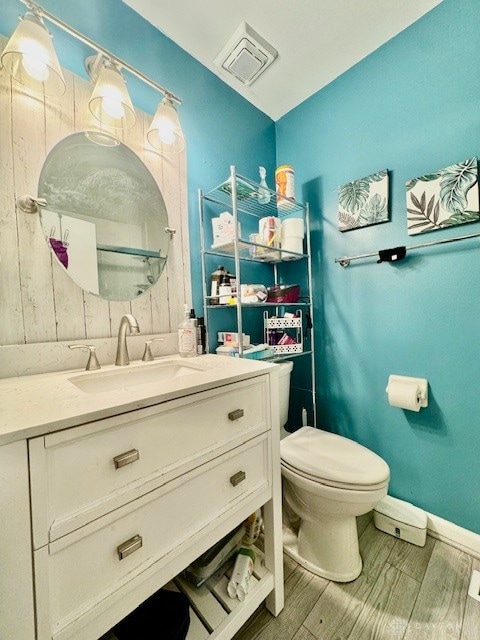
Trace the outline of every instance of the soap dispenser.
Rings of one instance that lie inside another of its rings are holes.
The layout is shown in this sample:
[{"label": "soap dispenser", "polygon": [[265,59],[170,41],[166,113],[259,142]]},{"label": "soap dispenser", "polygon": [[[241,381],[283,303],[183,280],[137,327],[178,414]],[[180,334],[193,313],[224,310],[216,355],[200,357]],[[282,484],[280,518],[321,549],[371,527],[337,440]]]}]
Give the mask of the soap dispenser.
[{"label": "soap dispenser", "polygon": [[187,303],[184,306],[184,319],[178,329],[178,343],[179,355],[182,357],[190,357],[197,356],[197,328],[190,315],[190,313]]}]

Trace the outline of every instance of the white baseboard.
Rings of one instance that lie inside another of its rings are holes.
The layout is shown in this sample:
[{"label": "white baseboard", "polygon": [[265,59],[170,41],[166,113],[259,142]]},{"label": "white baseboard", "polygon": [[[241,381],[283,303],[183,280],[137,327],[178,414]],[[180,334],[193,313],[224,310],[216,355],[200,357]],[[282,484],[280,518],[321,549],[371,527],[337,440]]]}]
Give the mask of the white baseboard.
[{"label": "white baseboard", "polygon": [[438,516],[426,512],[428,520],[427,523],[427,534],[473,556],[480,559],[480,535],[459,526]]}]

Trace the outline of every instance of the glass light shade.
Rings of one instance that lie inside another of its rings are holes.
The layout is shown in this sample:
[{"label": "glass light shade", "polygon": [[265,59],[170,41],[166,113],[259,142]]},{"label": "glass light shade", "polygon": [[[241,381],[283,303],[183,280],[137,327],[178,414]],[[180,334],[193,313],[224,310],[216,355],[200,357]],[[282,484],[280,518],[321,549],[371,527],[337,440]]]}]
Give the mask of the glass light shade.
[{"label": "glass light shade", "polygon": [[12,35],[1,55],[1,61],[7,72],[19,82],[36,92],[40,92],[47,96],[60,96],[65,92],[66,86],[61,68],[53,46],[51,37],[41,19],[32,12],[27,12]]},{"label": "glass light shade", "polygon": [[147,140],[154,148],[164,153],[180,153],[185,148],[185,142],[179,119],[178,114],[171,100],[166,96],[161,102],[155,114],[150,127],[147,133]]},{"label": "glass light shade", "polygon": [[113,128],[122,129],[128,129],[134,126],[136,118],[134,108],[126,87],[124,78],[121,73],[114,65],[106,63],[101,69],[93,92],[89,102],[89,108],[94,117],[103,124]]}]

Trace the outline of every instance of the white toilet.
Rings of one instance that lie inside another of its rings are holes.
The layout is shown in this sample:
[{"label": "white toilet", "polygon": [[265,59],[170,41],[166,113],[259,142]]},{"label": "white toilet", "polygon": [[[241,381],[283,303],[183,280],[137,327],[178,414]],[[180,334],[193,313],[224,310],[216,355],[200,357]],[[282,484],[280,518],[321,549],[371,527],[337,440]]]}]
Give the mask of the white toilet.
[{"label": "white toilet", "polygon": [[[337,582],[349,582],[358,577],[362,569],[362,562],[359,550],[356,517],[371,511],[387,493],[390,474],[387,463],[376,454],[352,440],[311,427],[305,426],[295,432],[282,438],[280,445],[284,508],[284,551],[312,573]],[[288,403],[292,363],[282,363],[280,371],[280,413],[282,429],[288,418]]]}]

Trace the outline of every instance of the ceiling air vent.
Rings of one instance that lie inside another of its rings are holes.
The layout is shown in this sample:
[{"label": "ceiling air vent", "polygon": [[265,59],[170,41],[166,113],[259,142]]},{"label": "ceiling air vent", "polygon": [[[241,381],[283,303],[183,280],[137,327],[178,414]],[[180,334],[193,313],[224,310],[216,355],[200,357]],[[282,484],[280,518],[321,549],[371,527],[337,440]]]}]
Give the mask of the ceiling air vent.
[{"label": "ceiling air vent", "polygon": [[239,27],[222,50],[215,59],[214,62],[219,68],[231,74],[241,82],[246,85],[252,84],[276,58],[278,54],[276,50],[244,21]]}]

